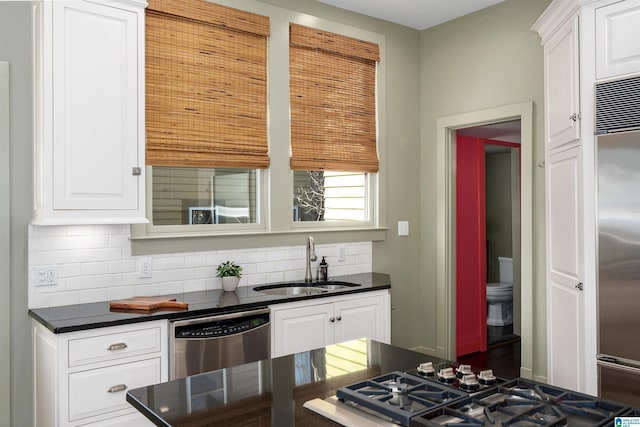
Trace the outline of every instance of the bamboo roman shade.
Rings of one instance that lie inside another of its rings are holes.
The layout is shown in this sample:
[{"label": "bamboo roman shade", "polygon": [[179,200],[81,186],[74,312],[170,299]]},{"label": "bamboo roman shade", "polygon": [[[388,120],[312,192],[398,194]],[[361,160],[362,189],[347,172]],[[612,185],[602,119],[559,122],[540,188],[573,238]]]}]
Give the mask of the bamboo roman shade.
[{"label": "bamboo roman shade", "polygon": [[267,38],[269,34],[269,18],[200,0],[149,0],[146,17],[146,161],[149,165],[235,168],[266,168],[269,164],[267,137]]},{"label": "bamboo roman shade", "polygon": [[290,97],[291,119],[291,170],[327,170],[357,172],[378,172],[378,163],[376,133],[376,68],[379,57],[379,45],[336,34],[290,23]]}]

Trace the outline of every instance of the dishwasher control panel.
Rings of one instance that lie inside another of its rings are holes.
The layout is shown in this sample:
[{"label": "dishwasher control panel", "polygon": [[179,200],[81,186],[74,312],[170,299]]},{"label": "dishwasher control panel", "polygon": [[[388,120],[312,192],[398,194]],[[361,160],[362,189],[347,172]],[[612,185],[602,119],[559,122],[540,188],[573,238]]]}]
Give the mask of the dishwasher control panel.
[{"label": "dishwasher control panel", "polygon": [[248,318],[222,320],[176,327],[175,332],[175,338],[179,339],[200,338],[211,338],[222,337],[230,335],[240,334],[260,327],[269,323],[269,314],[252,316]]}]

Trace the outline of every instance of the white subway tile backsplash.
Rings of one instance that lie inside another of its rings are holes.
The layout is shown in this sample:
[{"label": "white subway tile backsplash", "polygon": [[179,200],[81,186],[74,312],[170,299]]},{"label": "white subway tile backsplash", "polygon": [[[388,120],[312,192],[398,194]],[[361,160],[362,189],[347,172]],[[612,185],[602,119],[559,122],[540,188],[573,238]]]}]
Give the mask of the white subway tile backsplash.
[{"label": "white subway tile backsplash", "polygon": [[59,279],[59,283],[64,287],[65,291],[74,291],[90,289],[94,289],[95,276],[89,275],[84,276],[77,276],[64,279]]},{"label": "white subway tile backsplash", "polygon": [[201,267],[207,265],[207,255],[187,254],[185,256],[185,267],[189,268],[196,267]]},{"label": "white subway tile backsplash", "polygon": [[134,288],[130,286],[119,286],[115,287],[108,288],[108,300],[110,301],[123,299],[130,298],[134,296]]},{"label": "white subway tile backsplash", "polygon": [[122,275],[118,274],[108,274],[104,275],[98,275],[94,277],[94,288],[105,288],[118,287],[122,286]]},{"label": "white subway tile backsplash", "polygon": [[[138,278],[138,264],[140,257],[131,255],[128,225],[38,226],[29,227],[29,267],[55,264],[58,268],[59,285],[49,287],[35,287],[31,272],[29,283],[29,307],[34,308],[129,298],[133,296],[148,296],[221,289],[220,279],[215,277],[217,265],[229,259],[243,266],[243,274],[239,286],[252,286],[283,281],[303,280],[306,269],[305,239],[301,239],[301,245],[279,247],[152,255],[152,277],[148,279]],[[329,265],[329,277],[347,274],[372,272],[372,242],[356,242],[343,244],[316,244],[317,260],[311,264],[312,275],[316,278],[320,259],[325,256]],[[342,262],[337,261],[338,247],[345,245],[347,258]]]},{"label": "white subway tile backsplash", "polygon": [[99,301],[105,301],[109,299],[109,289],[93,289],[91,290],[86,290],[78,292],[78,303],[81,304],[94,302]]},{"label": "white subway tile backsplash", "polygon": [[80,292],[64,292],[51,295],[51,306],[58,306],[78,304],[80,303]]},{"label": "white subway tile backsplash", "polygon": [[123,248],[99,248],[94,250],[95,261],[117,261],[126,259],[128,258],[123,256]]},{"label": "white subway tile backsplash", "polygon": [[184,292],[193,292],[204,291],[206,288],[206,284],[204,279],[200,279],[198,280],[188,280],[184,282]]}]

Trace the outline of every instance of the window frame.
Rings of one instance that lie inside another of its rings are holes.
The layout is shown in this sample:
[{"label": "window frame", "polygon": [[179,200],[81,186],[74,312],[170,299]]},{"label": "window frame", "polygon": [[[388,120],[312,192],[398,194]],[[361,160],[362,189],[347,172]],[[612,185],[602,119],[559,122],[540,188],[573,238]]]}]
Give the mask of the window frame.
[{"label": "window frame", "polygon": [[[356,27],[250,0],[214,0],[219,4],[261,14],[270,17],[271,34],[268,40],[268,79],[267,132],[269,144],[270,168],[265,170],[258,170],[260,197],[258,201],[260,222],[256,224],[229,225],[221,224],[195,227],[191,225],[155,226],[151,223],[131,225],[132,255],[179,251],[208,250],[219,248],[251,248],[300,243],[300,234],[321,233],[323,242],[369,241],[385,241],[387,228],[385,211],[386,189],[385,181],[386,163],[386,37],[382,34]],[[370,219],[366,221],[293,221],[293,172],[289,166],[291,151],[290,146],[289,111],[289,23],[313,27],[378,44],[380,51],[380,60],[377,65],[376,82],[377,144],[380,170],[376,173],[367,173],[367,201]],[[151,215],[152,180],[150,165],[146,170],[145,202],[147,215]]]}]

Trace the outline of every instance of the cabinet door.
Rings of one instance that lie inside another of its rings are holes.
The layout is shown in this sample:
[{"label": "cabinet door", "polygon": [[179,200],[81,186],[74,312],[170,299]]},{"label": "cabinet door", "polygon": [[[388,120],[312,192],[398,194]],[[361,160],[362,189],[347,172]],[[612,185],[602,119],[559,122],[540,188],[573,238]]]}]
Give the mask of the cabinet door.
[{"label": "cabinet door", "polygon": [[596,79],[602,79],[609,78],[625,74],[640,72],[640,14],[640,0],[626,0],[596,9]]},{"label": "cabinet door", "polygon": [[276,357],[322,347],[333,343],[334,325],[330,320],[333,315],[333,304],[320,304],[315,305],[272,311],[273,332],[273,341],[272,356]]},{"label": "cabinet door", "polygon": [[53,165],[53,210],[75,209],[138,210],[138,193],[139,177],[132,174],[132,167],[140,167],[138,153],[138,14],[124,9],[82,1],[52,2],[52,100],[53,104],[51,153]]},{"label": "cabinet door", "polygon": [[369,338],[384,342],[386,341],[384,332],[385,318],[383,298],[379,296],[344,301],[336,303],[334,312],[335,324],[335,343],[361,338]]},{"label": "cabinet door", "polygon": [[546,139],[545,148],[549,150],[571,142],[580,138],[579,80],[579,65],[578,16],[565,23],[544,47],[544,56],[545,78],[544,88],[545,92],[545,103]]},{"label": "cabinet door", "polygon": [[581,147],[575,147],[546,157],[547,216],[547,295],[548,323],[547,327],[548,341],[548,379],[551,384],[579,391],[583,388],[582,373],[582,351],[584,331],[583,324],[583,308],[584,300],[582,291],[583,263],[583,247],[582,240],[583,232],[581,166]]}]

